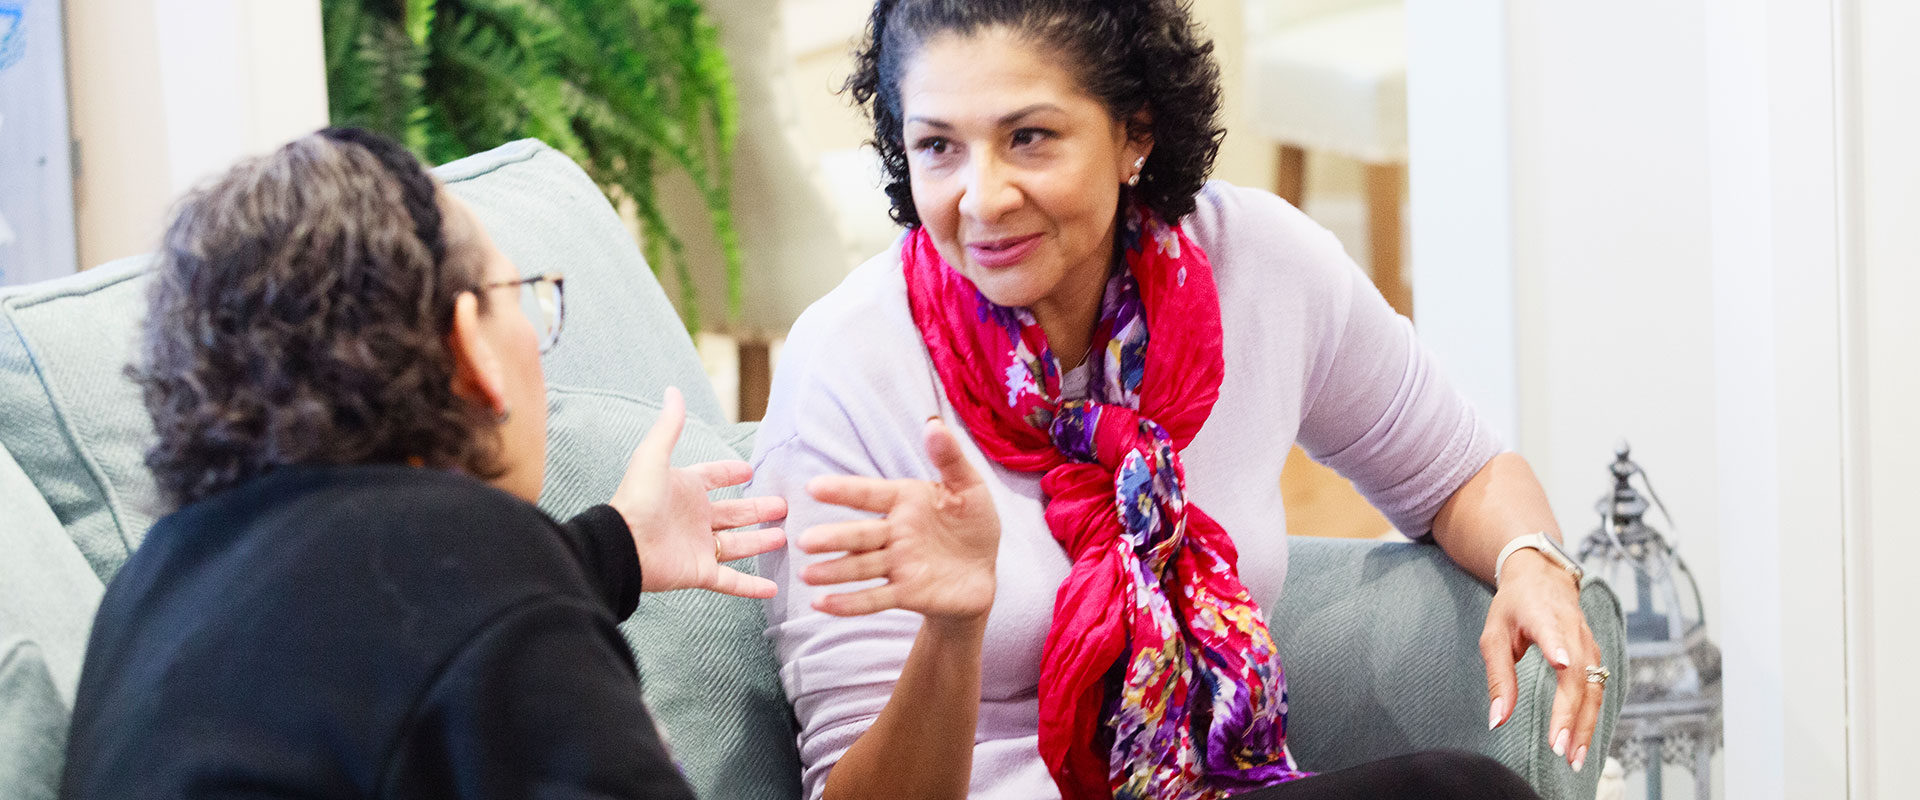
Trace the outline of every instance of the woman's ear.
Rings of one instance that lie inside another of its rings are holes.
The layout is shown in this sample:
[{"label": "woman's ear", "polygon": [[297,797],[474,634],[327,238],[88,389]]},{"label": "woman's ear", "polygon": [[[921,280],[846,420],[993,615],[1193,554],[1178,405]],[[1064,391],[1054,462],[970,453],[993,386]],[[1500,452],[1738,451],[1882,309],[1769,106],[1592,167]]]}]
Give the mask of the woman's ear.
[{"label": "woman's ear", "polygon": [[1127,117],[1123,122],[1125,140],[1121,149],[1123,157],[1122,172],[1122,181],[1137,176],[1153,148],[1152,124],[1153,118],[1150,111],[1143,109]]},{"label": "woman's ear", "polygon": [[503,416],[509,411],[505,376],[499,355],[490,340],[484,334],[479,316],[478,299],[473,292],[462,292],[456,300],[452,328],[445,341],[455,361],[453,389],[457,395],[484,408],[491,409],[496,416]]}]

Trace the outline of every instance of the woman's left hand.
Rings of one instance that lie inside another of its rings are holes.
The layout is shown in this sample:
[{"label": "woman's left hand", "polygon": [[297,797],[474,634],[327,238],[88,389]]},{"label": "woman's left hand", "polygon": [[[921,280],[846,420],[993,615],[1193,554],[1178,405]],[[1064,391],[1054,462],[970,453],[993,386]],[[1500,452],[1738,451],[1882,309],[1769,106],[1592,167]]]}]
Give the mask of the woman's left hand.
[{"label": "woman's left hand", "polygon": [[778,528],[738,531],[732,529],[780,520],[787,515],[786,502],[780,497],[749,498],[712,502],[707,492],[748,482],[753,474],[750,464],[736,460],[708,462],[684,468],[673,468],[669,459],[685,423],[685,402],[678,389],[668,388],[657,422],[633,453],[627,471],[609,504],[622,514],[633,535],[642,570],[642,592],[658,592],[694,588],[743,597],[770,599],[776,592],[774,581],[735,570],[722,562],[761,554],[785,546],[784,532]]},{"label": "woman's left hand", "polygon": [[1549,745],[1577,771],[1583,769],[1602,705],[1605,684],[1589,682],[1586,669],[1589,665],[1602,665],[1602,655],[1579,605],[1579,587],[1568,572],[1534,550],[1518,550],[1503,570],[1479,644],[1486,665],[1490,700],[1489,728],[1497,727],[1509,718],[1517,700],[1516,664],[1530,645],[1538,645],[1559,677],[1548,729]]}]

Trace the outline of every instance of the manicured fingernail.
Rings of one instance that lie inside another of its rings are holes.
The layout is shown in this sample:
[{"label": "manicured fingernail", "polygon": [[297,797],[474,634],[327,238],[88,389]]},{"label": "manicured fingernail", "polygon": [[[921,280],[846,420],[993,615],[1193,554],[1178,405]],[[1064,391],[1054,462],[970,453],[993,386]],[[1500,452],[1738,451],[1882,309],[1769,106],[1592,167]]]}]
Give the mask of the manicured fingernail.
[{"label": "manicured fingernail", "polygon": [[1584,745],[1576,750],[1572,763],[1572,768],[1575,772],[1579,772],[1583,770],[1585,760],[1589,747]]},{"label": "manicured fingernail", "polygon": [[1552,749],[1556,756],[1565,757],[1570,737],[1570,730],[1563,728],[1556,735],[1553,741]]},{"label": "manicured fingernail", "polygon": [[1568,652],[1563,648],[1555,649],[1554,658],[1554,662],[1556,666],[1564,668],[1570,666],[1570,658]]},{"label": "manicured fingernail", "polygon": [[1495,698],[1491,705],[1488,726],[1491,731],[1500,724],[1506,710],[1506,697]]}]

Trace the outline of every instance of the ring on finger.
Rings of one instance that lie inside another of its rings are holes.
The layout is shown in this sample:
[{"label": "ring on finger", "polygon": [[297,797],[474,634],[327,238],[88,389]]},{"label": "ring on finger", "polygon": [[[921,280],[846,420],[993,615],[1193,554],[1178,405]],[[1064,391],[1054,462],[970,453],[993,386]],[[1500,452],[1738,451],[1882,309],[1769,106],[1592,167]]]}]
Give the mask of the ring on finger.
[{"label": "ring on finger", "polygon": [[1585,667],[1585,679],[1587,683],[1603,687],[1611,676],[1610,670],[1600,665],[1589,665]]}]

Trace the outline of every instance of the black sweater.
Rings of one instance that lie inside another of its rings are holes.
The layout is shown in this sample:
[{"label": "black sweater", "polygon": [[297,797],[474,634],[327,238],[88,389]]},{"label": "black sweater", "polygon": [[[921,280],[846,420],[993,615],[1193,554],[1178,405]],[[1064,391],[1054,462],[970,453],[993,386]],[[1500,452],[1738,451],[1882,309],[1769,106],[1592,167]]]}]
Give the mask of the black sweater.
[{"label": "black sweater", "polygon": [[533,506],[470,478],[436,470],[389,466],[286,468],[164,517],[108,586],[94,625],[76,700],[62,795],[71,798],[689,798],[691,792],[667,756],[638,692],[636,667],[616,626],[637,604],[641,573],[626,525],[611,507],[594,507],[563,527]]}]

